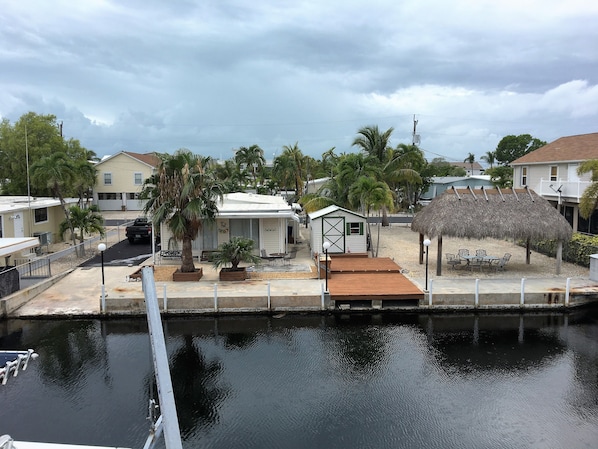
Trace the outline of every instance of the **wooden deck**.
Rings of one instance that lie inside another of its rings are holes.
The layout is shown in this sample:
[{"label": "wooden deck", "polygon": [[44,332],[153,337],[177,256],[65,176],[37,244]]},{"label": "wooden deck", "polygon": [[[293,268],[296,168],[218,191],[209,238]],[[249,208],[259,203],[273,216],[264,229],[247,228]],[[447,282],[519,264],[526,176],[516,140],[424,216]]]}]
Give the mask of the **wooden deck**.
[{"label": "wooden deck", "polygon": [[328,289],[333,301],[361,301],[390,300],[394,301],[405,300],[411,301],[424,299],[424,292],[401,273],[401,267],[389,258],[332,257],[328,281]]}]

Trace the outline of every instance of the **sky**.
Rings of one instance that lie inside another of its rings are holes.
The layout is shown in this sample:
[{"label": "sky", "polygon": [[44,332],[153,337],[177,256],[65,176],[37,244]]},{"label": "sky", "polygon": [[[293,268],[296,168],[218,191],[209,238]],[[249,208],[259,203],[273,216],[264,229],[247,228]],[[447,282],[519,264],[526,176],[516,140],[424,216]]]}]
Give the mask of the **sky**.
[{"label": "sky", "polygon": [[281,154],[283,147],[296,144],[306,154],[318,159],[333,146],[336,154],[358,151],[351,145],[361,127],[377,125],[382,132],[393,126],[391,145],[412,144],[414,123],[426,158],[462,162],[472,152],[478,161],[507,135],[529,134],[548,143],[564,136],[598,132],[598,3],[594,0],[367,0],[84,0],[5,0],[0,11],[0,117],[14,122],[29,111],[55,115],[65,138],[74,138],[101,157],[122,151],[143,152],[172,152],[181,147],[219,159],[230,159],[239,147],[259,144],[268,160]]}]

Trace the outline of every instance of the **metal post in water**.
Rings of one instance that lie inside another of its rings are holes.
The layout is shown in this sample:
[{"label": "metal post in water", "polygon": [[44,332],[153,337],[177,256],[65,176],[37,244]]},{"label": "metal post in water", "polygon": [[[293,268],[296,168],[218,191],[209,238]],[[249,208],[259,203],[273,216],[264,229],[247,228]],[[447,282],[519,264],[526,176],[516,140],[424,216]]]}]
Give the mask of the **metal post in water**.
[{"label": "metal post in water", "polygon": [[525,278],[522,278],[521,281],[521,288],[520,305],[523,306],[524,304],[524,300],[525,296],[524,292],[525,288]]},{"label": "metal post in water", "polygon": [[142,283],[146,304],[148,325],[152,350],[154,367],[155,373],[161,413],[163,418],[162,426],[164,435],[165,445],[167,449],[182,449],[182,444],[179,425],[174,396],[164,335],[158,303],[152,267],[144,267],[142,270]]}]

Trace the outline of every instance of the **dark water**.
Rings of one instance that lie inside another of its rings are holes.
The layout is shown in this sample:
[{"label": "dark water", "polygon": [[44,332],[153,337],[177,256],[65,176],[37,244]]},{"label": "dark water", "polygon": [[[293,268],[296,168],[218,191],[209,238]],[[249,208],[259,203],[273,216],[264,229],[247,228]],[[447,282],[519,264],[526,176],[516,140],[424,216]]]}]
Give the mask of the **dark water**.
[{"label": "dark water", "polygon": [[[568,315],[414,316],[381,315],[332,317],[308,316],[184,319],[168,319],[165,324],[174,388],[185,448],[598,448],[598,312],[584,311]],[[0,321],[0,348],[35,348],[40,355],[27,371],[0,389],[0,432],[24,440],[140,447],[147,434],[147,400],[153,387],[149,340],[145,320],[85,321]]]}]

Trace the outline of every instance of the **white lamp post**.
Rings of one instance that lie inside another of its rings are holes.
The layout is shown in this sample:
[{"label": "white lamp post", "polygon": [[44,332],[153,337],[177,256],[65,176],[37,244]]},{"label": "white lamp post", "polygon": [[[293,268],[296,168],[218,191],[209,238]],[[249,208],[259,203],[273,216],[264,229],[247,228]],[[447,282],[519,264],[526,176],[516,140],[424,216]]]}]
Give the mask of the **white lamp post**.
[{"label": "white lamp post", "polygon": [[105,312],[105,306],[106,308],[105,299],[106,295],[105,294],[105,288],[104,265],[104,252],[106,249],[106,244],[104,243],[100,243],[97,248],[101,255],[101,273],[102,277],[101,294],[101,304],[102,312]]},{"label": "white lamp post", "polygon": [[325,289],[327,293],[328,291],[328,249],[330,248],[331,244],[329,241],[325,241],[322,245],[325,253],[325,271],[326,269],[325,278]]},{"label": "white lamp post", "polygon": [[431,243],[430,239],[425,239],[423,242],[426,251],[425,272],[425,290],[428,291],[428,266],[429,256],[428,258],[429,252],[429,247]]}]

